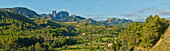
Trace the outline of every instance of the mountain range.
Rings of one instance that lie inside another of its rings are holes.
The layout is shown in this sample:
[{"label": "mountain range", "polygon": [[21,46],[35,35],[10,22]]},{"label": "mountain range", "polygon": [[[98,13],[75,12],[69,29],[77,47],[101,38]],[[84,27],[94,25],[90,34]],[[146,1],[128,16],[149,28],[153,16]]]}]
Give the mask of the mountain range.
[{"label": "mountain range", "polygon": [[69,16],[69,13],[66,11],[59,11],[57,14],[56,11],[53,11],[52,14],[39,14],[34,11],[24,7],[15,7],[13,8],[1,8],[0,10],[11,12],[25,16],[28,18],[42,19],[53,20],[63,22],[82,22],[98,25],[119,25],[123,24],[127,22],[134,22],[132,20],[128,19],[129,20],[125,19],[113,18],[108,18],[107,20],[103,21],[97,21],[90,18],[87,19],[83,17],[75,15],[75,14]]},{"label": "mountain range", "polygon": [[20,14],[29,18],[39,18],[40,17],[35,11],[22,7],[15,7],[13,8],[4,8],[0,9],[2,10],[15,13]]}]

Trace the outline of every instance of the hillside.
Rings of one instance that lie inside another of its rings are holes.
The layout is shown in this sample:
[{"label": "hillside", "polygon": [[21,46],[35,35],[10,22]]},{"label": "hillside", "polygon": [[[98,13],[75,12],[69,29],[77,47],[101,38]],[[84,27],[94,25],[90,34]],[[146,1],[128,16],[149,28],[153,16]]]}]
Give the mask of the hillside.
[{"label": "hillside", "polygon": [[134,21],[127,19],[129,20],[125,19],[113,18],[109,18],[105,21],[102,22],[106,25],[120,25],[128,22],[132,22]]},{"label": "hillside", "polygon": [[58,21],[65,22],[73,22],[80,21],[85,19],[87,19],[80,16],[76,16],[75,14],[72,15],[68,17],[62,18]]},{"label": "hillside", "polygon": [[169,51],[170,49],[170,27],[169,27],[164,34],[162,39],[161,39],[149,50],[152,51]]},{"label": "hillside", "polygon": [[79,21],[82,22],[83,22],[96,25],[104,25],[103,22],[97,21],[90,18],[87,19]]},{"label": "hillside", "polygon": [[69,17],[69,13],[66,11],[59,11],[57,14],[56,11],[53,11],[51,16],[51,14],[40,14],[40,15],[34,11],[30,9],[23,7],[15,7],[13,8],[1,8],[0,10],[11,12],[22,15],[28,18],[41,19],[53,20],[57,21],[66,22],[83,22],[92,24],[97,25],[121,25],[127,22],[134,22],[131,20],[122,19],[116,18],[108,18],[107,20],[103,21],[98,21],[90,19],[87,19],[83,17],[79,16],[77,16],[74,14],[70,16]]},{"label": "hillside", "polygon": [[147,17],[145,22],[144,23],[136,22],[135,23],[128,26],[127,30],[120,33],[119,36],[120,40],[124,41],[126,44],[123,44],[123,45],[128,47],[128,50],[132,50],[132,51],[136,50],[140,50],[149,49],[155,45],[155,43],[157,43],[167,28],[169,24],[168,25],[168,21],[163,18],[161,18],[157,15],[154,16],[150,15],[151,16]]},{"label": "hillside", "polygon": [[[103,46],[108,46],[104,44],[110,43],[114,41],[113,39],[115,39],[112,37],[117,37],[118,32],[120,32],[126,28],[119,26],[114,25],[112,26],[99,26],[92,24],[80,23],[76,24],[72,23],[70,24],[56,21],[44,19],[30,19],[22,15],[14,13],[1,10],[0,13],[0,47],[0,51],[37,51],[50,51],[66,50],[65,47],[68,50],[73,48],[67,48],[67,46],[79,44],[83,43],[81,44],[85,45],[83,44],[93,42],[95,41],[97,43],[103,43],[101,44],[97,44],[92,46],[94,46],[98,45],[98,47],[88,47],[92,45],[88,44],[87,47],[82,47],[80,46],[76,49],[79,49],[79,47],[83,49],[94,50],[99,50],[97,49],[105,50],[100,48],[106,48],[109,50],[110,48]],[[72,15],[73,18],[80,18],[80,17]],[[84,33],[90,36],[85,36],[80,34]],[[85,21],[93,21],[92,19],[88,19]],[[87,37],[92,36],[89,38]],[[111,39],[113,40],[108,40]],[[60,49],[55,49],[58,48]],[[90,43],[92,44],[94,43]],[[70,37],[72,38],[69,38]]]},{"label": "hillside", "polygon": [[[74,31],[73,27],[69,27],[69,28],[63,25],[61,25],[52,21],[48,20],[31,20],[28,18],[22,15],[10,12],[4,11],[5,10],[0,10],[0,41],[1,39],[0,44],[0,51],[16,51],[20,50],[19,51],[23,48],[28,47],[30,47],[29,51],[35,51],[35,48],[33,47],[37,47],[33,45],[38,44],[40,44],[40,47],[43,42],[45,43],[45,39],[46,40],[53,40],[54,36],[56,39],[56,37],[61,36],[72,36],[76,35],[75,30]],[[40,51],[50,51],[46,49],[48,48],[42,47]],[[60,45],[56,47],[58,47],[66,45],[67,44],[58,44]],[[68,43],[71,44],[75,44],[73,43]],[[21,51],[25,51],[27,50],[23,50]],[[51,46],[50,44],[48,47]],[[38,49],[40,49],[39,47]],[[45,44],[44,45],[46,46]]]},{"label": "hillside", "polygon": [[22,7],[15,7],[13,8],[1,8],[1,10],[2,10],[15,13],[20,14],[29,18],[39,18],[40,17],[35,11]]},{"label": "hillside", "polygon": [[[0,14],[1,12],[0,16],[0,20],[9,19],[11,19],[9,21],[15,20],[20,21],[22,21],[24,23],[35,24],[33,21],[24,16],[17,14],[9,12],[2,10],[0,10]],[[1,20],[1,22],[2,22],[2,21]]]},{"label": "hillside", "polygon": [[[0,50],[5,51],[11,51],[15,50],[20,51],[27,51],[27,50],[31,51],[35,51],[39,50],[40,51],[61,50],[79,50],[81,49],[86,50],[90,50],[94,51],[97,50],[106,51],[110,50],[117,51],[119,50],[124,51],[128,50],[132,51],[141,50],[147,50],[151,48],[153,48],[149,51],[162,51],[162,50],[166,51],[170,50],[169,48],[170,44],[169,39],[170,41],[170,28],[168,28],[169,22],[168,24],[169,21],[164,18],[161,18],[157,15],[153,16],[151,15],[147,17],[145,22],[134,22],[131,20],[115,18],[109,18],[105,21],[97,21],[90,18],[87,19],[80,16],[76,16],[75,14],[68,16],[67,12],[65,15],[60,14],[62,18],[58,20],[52,20],[53,18],[49,16],[43,15],[41,15],[41,19],[33,18],[29,18],[21,14],[16,13],[8,11],[1,9],[0,12],[0,40],[1,38],[0,45]],[[117,25],[121,25],[122,26],[117,26]]]}]

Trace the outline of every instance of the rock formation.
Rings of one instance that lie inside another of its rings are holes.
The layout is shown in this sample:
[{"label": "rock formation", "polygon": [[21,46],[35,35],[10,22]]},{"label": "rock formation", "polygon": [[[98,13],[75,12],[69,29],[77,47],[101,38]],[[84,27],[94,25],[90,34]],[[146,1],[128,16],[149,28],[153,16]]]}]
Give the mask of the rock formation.
[{"label": "rock formation", "polygon": [[56,17],[64,18],[65,17],[69,17],[69,13],[66,11],[59,11],[56,15]]}]

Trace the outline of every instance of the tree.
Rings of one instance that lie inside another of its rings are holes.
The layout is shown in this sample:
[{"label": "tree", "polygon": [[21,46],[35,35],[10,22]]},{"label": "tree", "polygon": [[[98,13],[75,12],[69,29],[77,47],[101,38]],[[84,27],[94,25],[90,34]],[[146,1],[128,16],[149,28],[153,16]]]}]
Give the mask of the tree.
[{"label": "tree", "polygon": [[28,49],[28,51],[35,51],[34,45],[31,45]]},{"label": "tree", "polygon": [[35,47],[36,51],[38,51],[42,48],[40,43],[38,41],[35,45]]},{"label": "tree", "polygon": [[130,27],[126,28],[128,29],[120,33],[119,37],[122,41],[125,40],[127,41],[127,45],[131,47],[132,47],[136,46],[135,47],[140,45],[140,46],[145,48],[146,46],[146,48],[149,47],[153,46],[160,38],[164,31],[167,27],[167,21],[163,18],[161,18],[157,15],[156,14],[153,18],[152,16],[151,14],[148,18],[147,16],[145,23],[143,25],[140,23],[134,22],[136,23],[128,26]]}]

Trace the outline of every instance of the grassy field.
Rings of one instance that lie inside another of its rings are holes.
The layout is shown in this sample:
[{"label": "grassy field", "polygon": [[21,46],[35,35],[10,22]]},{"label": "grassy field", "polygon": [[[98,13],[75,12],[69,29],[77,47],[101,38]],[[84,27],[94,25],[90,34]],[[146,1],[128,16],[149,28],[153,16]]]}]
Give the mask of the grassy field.
[{"label": "grassy field", "polygon": [[[67,49],[63,51],[73,51],[71,50],[76,51],[87,51],[85,50],[89,51],[87,50],[93,50],[100,49],[104,47],[106,43],[96,42],[89,42],[87,43],[79,44],[67,46],[69,47],[65,48]],[[87,44],[87,45],[86,46],[86,44]],[[99,47],[99,48],[98,49],[98,47]]]},{"label": "grassy field", "polygon": [[[105,40],[111,40],[115,39],[110,37],[108,38],[104,37],[103,39],[102,37],[102,41],[98,41],[98,39],[90,41],[84,43],[72,45],[68,45],[67,47],[63,49],[63,47],[59,48],[54,48],[55,50],[66,51],[102,51],[106,50],[107,51],[111,50],[110,47],[107,47],[107,44],[110,43]],[[101,36],[102,35],[93,35],[94,37],[93,38]],[[77,38],[84,37],[82,36],[78,36]],[[76,37],[71,37],[74,38]]]}]

